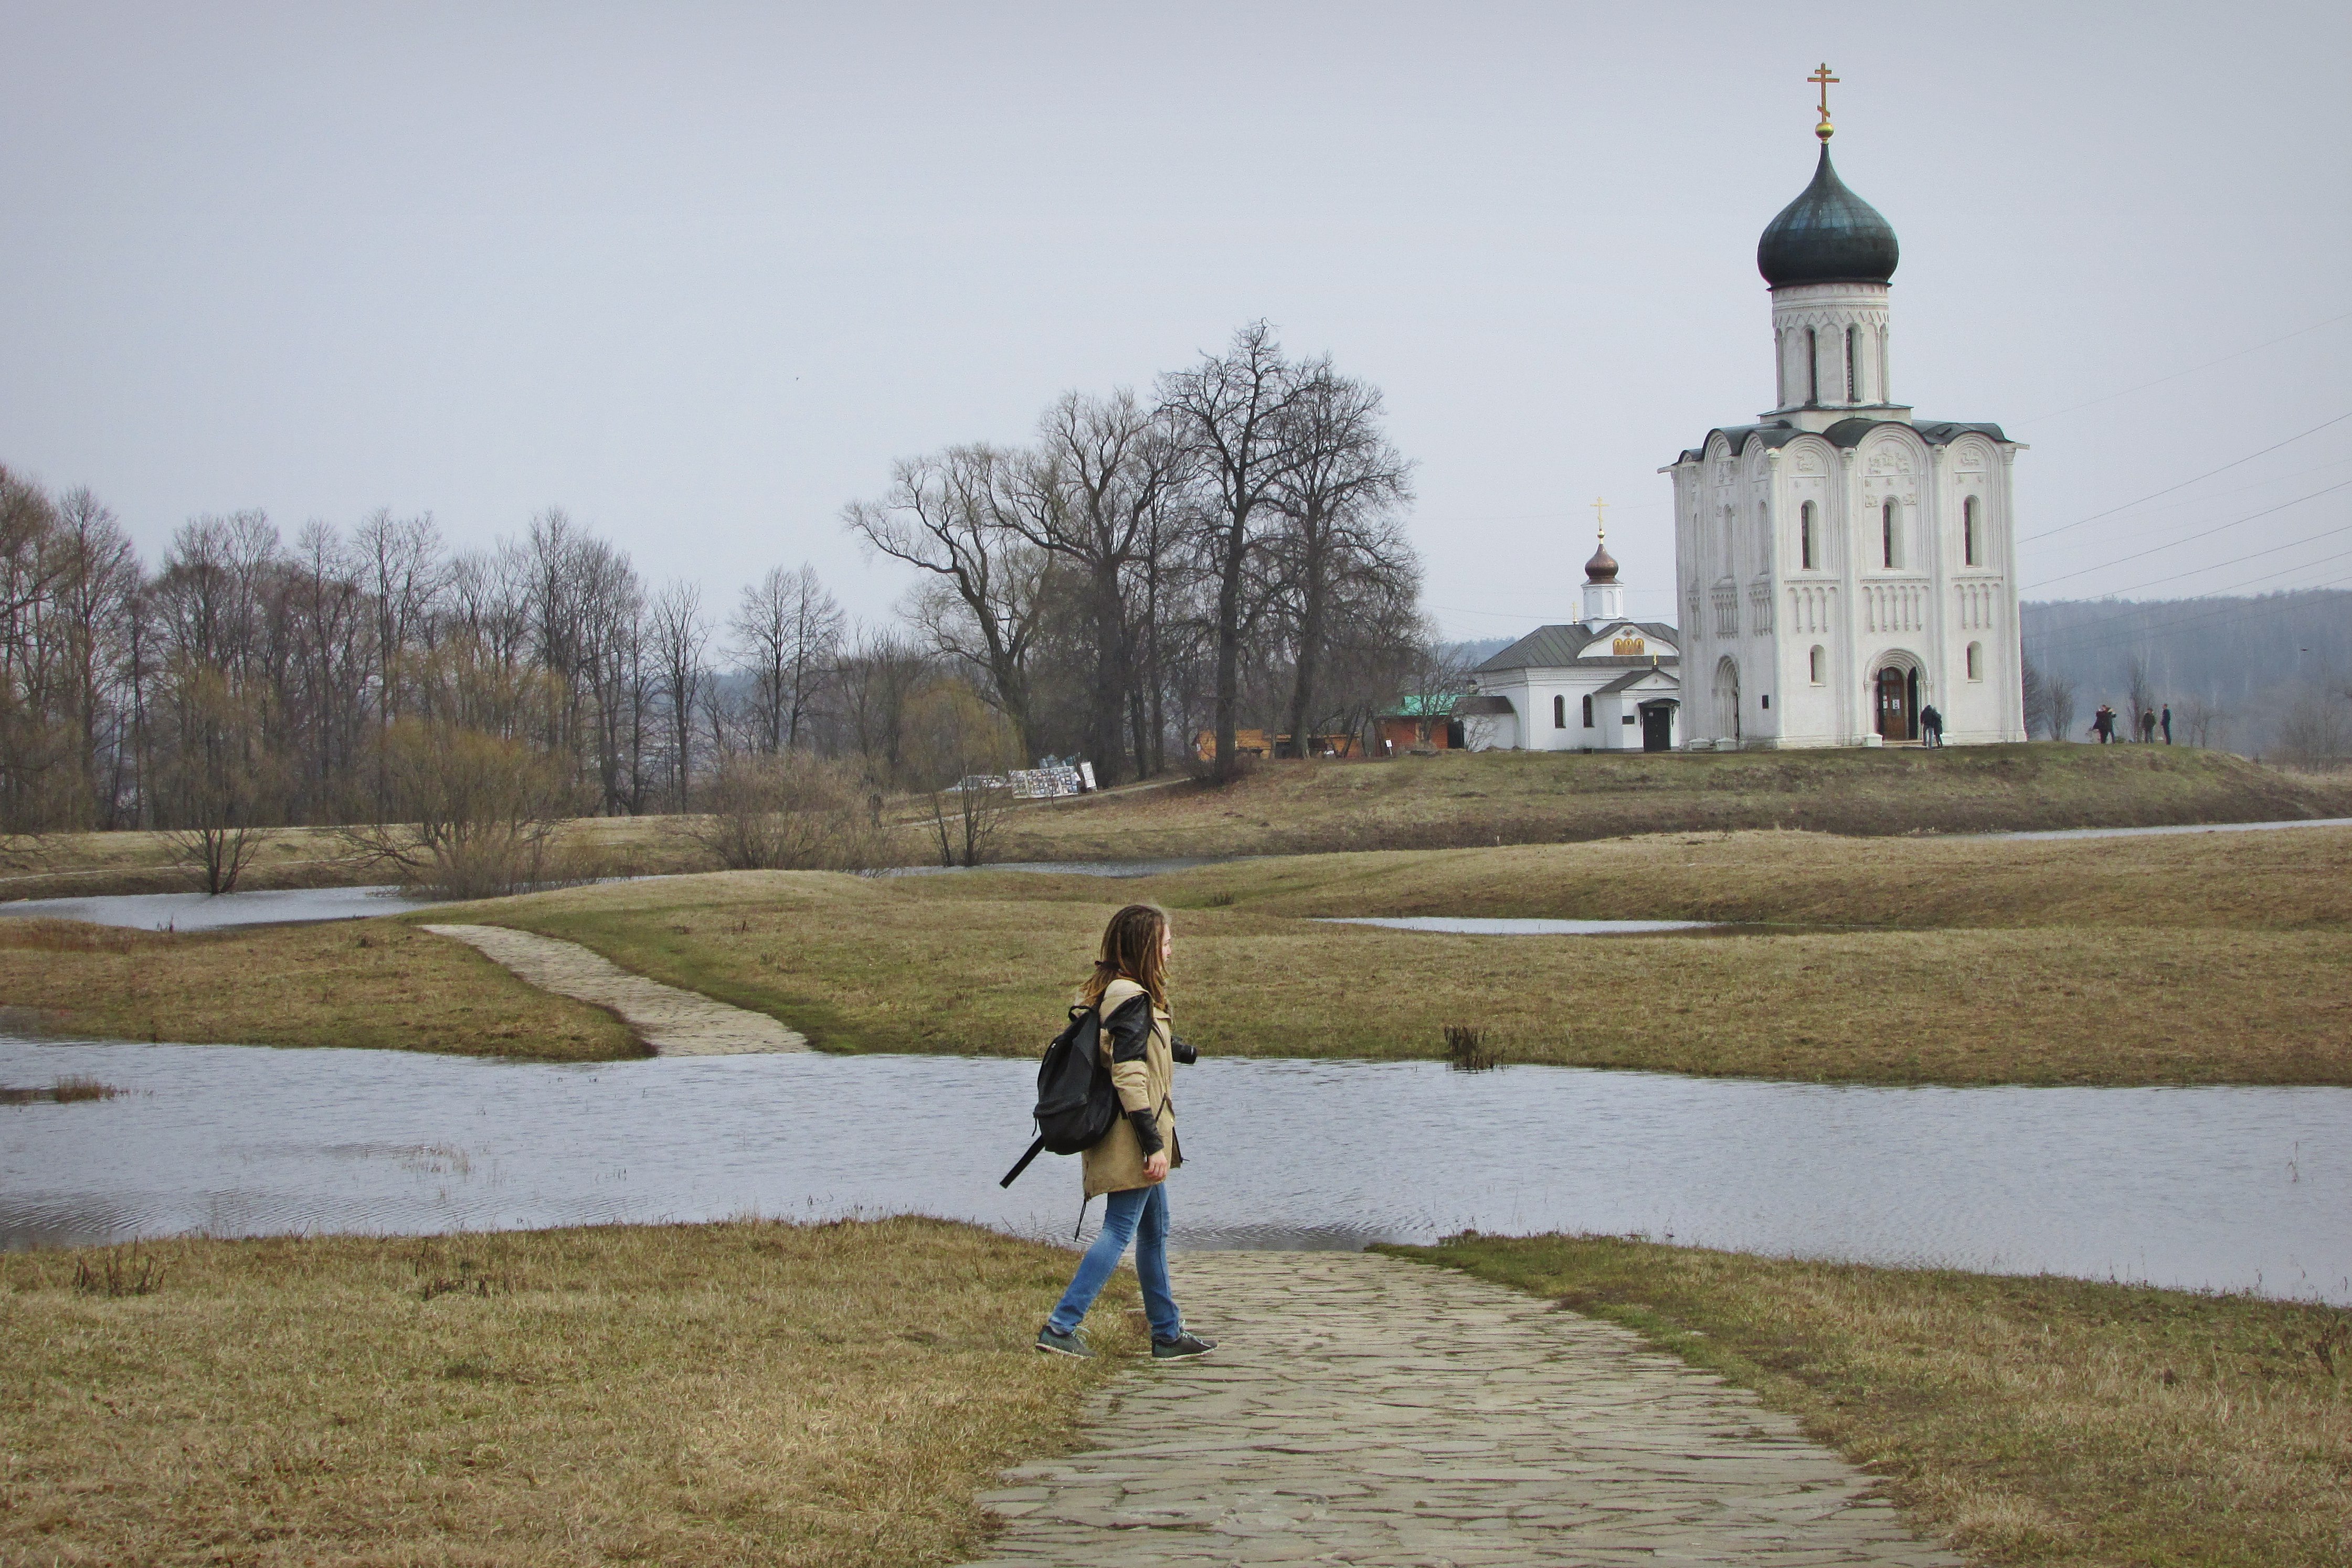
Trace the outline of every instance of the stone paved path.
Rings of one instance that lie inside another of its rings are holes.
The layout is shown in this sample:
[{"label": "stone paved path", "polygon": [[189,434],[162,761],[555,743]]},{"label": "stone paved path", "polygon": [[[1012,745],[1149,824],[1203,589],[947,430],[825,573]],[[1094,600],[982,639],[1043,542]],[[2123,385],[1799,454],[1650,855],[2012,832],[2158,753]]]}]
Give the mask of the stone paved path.
[{"label": "stone paved path", "polygon": [[1174,1275],[1190,1326],[1223,1342],[1205,1361],[1137,1368],[1098,1399],[1084,1453],[1007,1473],[1008,1487],[981,1499],[1008,1521],[987,1563],[1004,1568],[1196,1568],[1233,1564],[1325,1563],[1441,1568],[1706,1563],[1797,1567],[1958,1568],[1961,1559],[1913,1537],[1889,1506],[1869,1496],[1870,1479],[1741,1392],[1614,1327],[1456,1273],[1362,1253],[1179,1254]]},{"label": "stone paved path", "polygon": [[432,924],[421,929],[467,943],[536,987],[614,1011],[660,1056],[700,1056],[802,1051],[809,1049],[805,1037],[770,1017],[633,973],[578,944],[512,929],[483,925]]}]

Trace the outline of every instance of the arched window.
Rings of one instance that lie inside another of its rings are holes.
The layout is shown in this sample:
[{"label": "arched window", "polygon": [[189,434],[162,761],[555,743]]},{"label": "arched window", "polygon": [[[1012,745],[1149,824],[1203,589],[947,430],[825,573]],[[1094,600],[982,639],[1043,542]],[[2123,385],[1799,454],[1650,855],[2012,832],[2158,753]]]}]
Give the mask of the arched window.
[{"label": "arched window", "polygon": [[1846,330],[1845,342],[1846,401],[1850,403],[1860,402],[1862,397],[1858,369],[1859,327],[1851,325]]},{"label": "arched window", "polygon": [[1809,677],[1811,684],[1817,686],[1825,684],[1826,664],[1825,649],[1819,644],[1811,648],[1809,658]]},{"label": "arched window", "polygon": [[1888,569],[1895,568],[1897,562],[1896,526],[1898,503],[1891,497],[1884,504],[1882,511],[1882,552],[1883,565]]},{"label": "arched window", "polygon": [[1971,642],[1966,648],[1966,673],[1969,680],[1979,681],[1983,680],[1982,647],[1980,643]]},{"label": "arched window", "polygon": [[1978,527],[1979,503],[1976,496],[1969,496],[1963,500],[1963,540],[1964,563],[1969,566],[1979,565]]},{"label": "arched window", "polygon": [[1556,695],[1553,703],[1553,721],[1556,729],[1563,729],[1567,728],[1565,716],[1566,712],[1564,695]]},{"label": "arched window", "polygon": [[1809,327],[1806,331],[1807,362],[1807,405],[1819,404],[1819,349],[1817,330]]},{"label": "arched window", "polygon": [[1582,697],[1582,724],[1585,729],[1594,728],[1593,705],[1592,696],[1588,694]]},{"label": "arched window", "polygon": [[1800,519],[1800,545],[1801,565],[1803,570],[1815,569],[1814,531],[1816,504],[1809,500],[1801,503]]}]

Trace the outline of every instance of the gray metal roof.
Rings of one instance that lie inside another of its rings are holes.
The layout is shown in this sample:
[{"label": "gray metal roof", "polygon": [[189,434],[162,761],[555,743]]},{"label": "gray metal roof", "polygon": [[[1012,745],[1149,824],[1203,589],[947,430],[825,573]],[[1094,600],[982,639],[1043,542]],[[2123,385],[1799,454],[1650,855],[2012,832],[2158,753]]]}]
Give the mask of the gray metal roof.
[{"label": "gray metal roof", "polygon": [[1455,703],[1453,710],[1453,717],[1511,714],[1514,710],[1507,700],[1496,696],[1478,694],[1462,697]]},{"label": "gray metal roof", "polygon": [[1661,678],[1678,689],[1679,680],[1676,675],[1662,666],[1632,670],[1598,689],[1596,695],[1614,694],[1630,689],[1654,675]]},{"label": "gray metal roof", "polygon": [[[1832,424],[1821,435],[1835,447],[1853,448],[1874,429],[1889,425],[1906,426],[1930,446],[1948,445],[1965,434],[1980,434],[2003,444],[2011,442],[1997,423],[1874,419],[1858,416]],[[1684,449],[1676,463],[1703,461],[1706,446],[1718,433],[1727,438],[1733,457],[1740,456],[1752,440],[1770,449],[1784,447],[1803,433],[1787,421],[1776,420],[1768,423],[1713,428],[1698,448]]]},{"label": "gray metal roof", "polygon": [[1559,668],[1576,665],[1649,664],[1651,656],[1608,656],[1581,660],[1579,656],[1595,638],[1625,626],[1679,647],[1678,629],[1667,623],[1610,621],[1591,629],[1581,624],[1544,626],[1475,667],[1477,674],[1530,668]]}]

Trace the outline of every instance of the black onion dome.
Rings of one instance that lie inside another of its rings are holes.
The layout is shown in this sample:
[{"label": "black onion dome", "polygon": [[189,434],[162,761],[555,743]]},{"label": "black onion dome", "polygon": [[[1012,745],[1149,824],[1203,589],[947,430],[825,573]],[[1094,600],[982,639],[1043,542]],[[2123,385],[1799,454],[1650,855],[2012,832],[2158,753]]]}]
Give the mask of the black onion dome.
[{"label": "black onion dome", "polygon": [[1898,263],[1899,248],[1895,232],[1882,215],[1842,184],[1823,143],[1815,174],[1808,187],[1773,219],[1760,237],[1756,256],[1759,271],[1769,286],[1843,282],[1888,283]]},{"label": "black onion dome", "polygon": [[1620,564],[1611,556],[1602,542],[1586,564],[1587,582],[1591,584],[1607,584],[1615,582]]}]

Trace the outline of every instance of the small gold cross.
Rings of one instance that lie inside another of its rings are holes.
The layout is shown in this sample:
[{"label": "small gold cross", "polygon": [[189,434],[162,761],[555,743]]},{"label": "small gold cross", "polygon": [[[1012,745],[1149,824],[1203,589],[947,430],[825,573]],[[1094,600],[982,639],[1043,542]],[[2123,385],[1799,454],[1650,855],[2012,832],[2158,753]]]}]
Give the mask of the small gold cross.
[{"label": "small gold cross", "polygon": [[1820,121],[1817,127],[1817,135],[1825,141],[1832,131],[1827,100],[1827,86],[1841,80],[1832,74],[1824,61],[1807,80],[1818,84],[1820,90]]},{"label": "small gold cross", "polygon": [[1596,512],[1596,527],[1598,538],[1605,541],[1605,508],[1608,503],[1604,500],[1597,499],[1591,504]]}]

